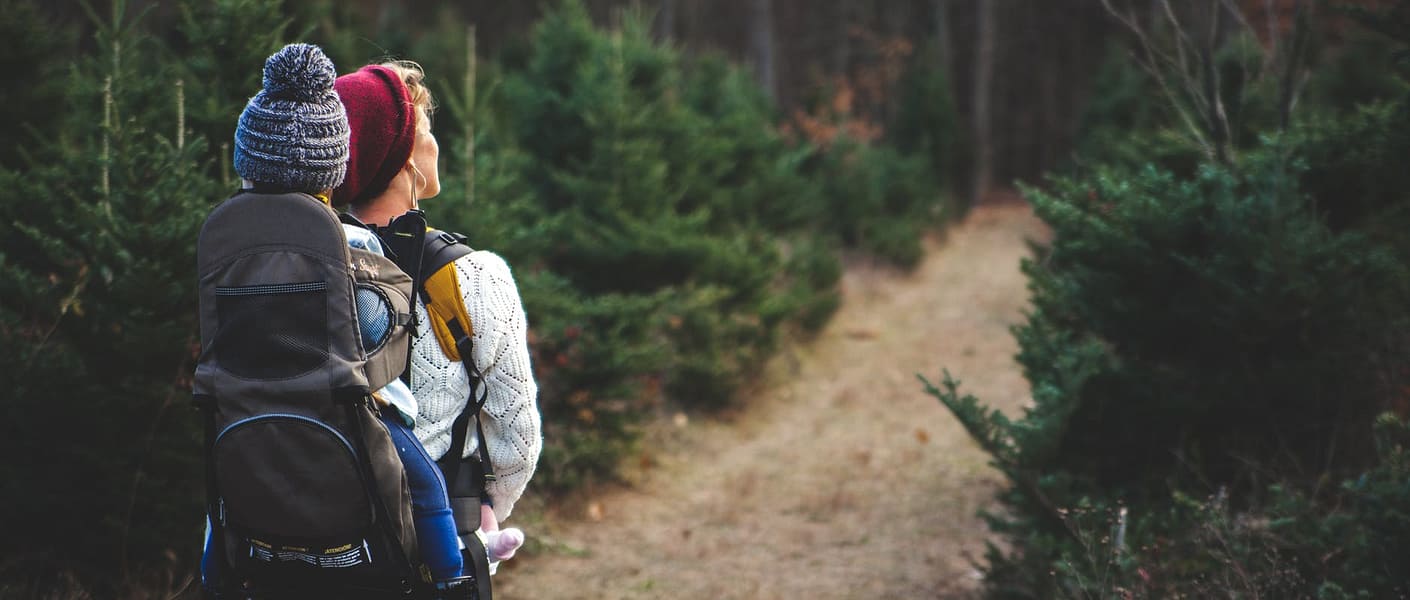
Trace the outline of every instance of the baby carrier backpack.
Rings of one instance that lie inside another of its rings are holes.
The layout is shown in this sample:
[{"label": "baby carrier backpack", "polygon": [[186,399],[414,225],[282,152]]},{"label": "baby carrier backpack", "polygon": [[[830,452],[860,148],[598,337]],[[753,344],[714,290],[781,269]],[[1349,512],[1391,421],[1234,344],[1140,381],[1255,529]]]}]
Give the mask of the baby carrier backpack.
[{"label": "baby carrier backpack", "polygon": [[[220,579],[207,585],[221,598],[377,598],[423,597],[428,584],[419,566],[410,499],[403,466],[387,432],[376,416],[371,394],[405,371],[413,280],[391,261],[373,253],[349,248],[337,214],[321,200],[306,194],[241,191],[211,211],[198,241],[200,350],[193,390],[197,405],[203,409],[206,429],[205,459],[211,541],[207,559],[219,566]],[[358,299],[378,300],[391,327],[383,339],[363,341],[358,322]]]},{"label": "baby carrier backpack", "polygon": [[[451,447],[437,463],[445,479],[458,536],[465,548],[466,572],[473,575],[475,596],[479,600],[492,600],[492,590],[488,561],[483,541],[476,533],[480,526],[480,506],[488,482],[495,479],[490,461],[464,456],[473,418],[480,456],[489,457],[480,417],[487,395],[482,376],[473,360],[473,326],[464,303],[454,262],[472,251],[463,235],[429,229],[422,211],[414,209],[383,227],[375,228],[386,252],[402,271],[412,276],[416,293],[422,301],[430,321],[427,328],[433,333],[443,354],[451,360],[462,362],[469,378],[470,394],[464,409],[453,423]],[[344,213],[343,222],[362,225],[354,218]],[[409,383],[410,365],[402,375]]]}]

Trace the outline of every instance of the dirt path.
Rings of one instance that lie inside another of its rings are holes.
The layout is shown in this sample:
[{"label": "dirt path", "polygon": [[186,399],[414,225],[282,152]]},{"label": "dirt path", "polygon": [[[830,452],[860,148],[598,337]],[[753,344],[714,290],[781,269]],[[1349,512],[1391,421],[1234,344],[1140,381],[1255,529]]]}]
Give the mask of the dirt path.
[{"label": "dirt path", "polygon": [[990,501],[1000,479],[954,419],[935,399],[922,393],[917,372],[935,381],[944,367],[963,380],[967,391],[1011,414],[1028,399],[1028,388],[1012,358],[1016,347],[1007,327],[1018,320],[1026,299],[1025,281],[1017,269],[1028,239],[1044,235],[1042,225],[1022,203],[980,206],[942,241],[930,241],[927,260],[909,276],[863,266],[850,268],[844,277],[844,306],[815,342],[779,356],[749,405],[727,419],[702,423],[676,418],[676,424],[652,435],[653,454],[628,485],[593,493],[569,513],[515,516],[541,543],[507,564],[495,581],[501,599],[558,598],[921,598],[965,596],[979,581],[966,556],[982,557],[985,528],[974,512]]}]

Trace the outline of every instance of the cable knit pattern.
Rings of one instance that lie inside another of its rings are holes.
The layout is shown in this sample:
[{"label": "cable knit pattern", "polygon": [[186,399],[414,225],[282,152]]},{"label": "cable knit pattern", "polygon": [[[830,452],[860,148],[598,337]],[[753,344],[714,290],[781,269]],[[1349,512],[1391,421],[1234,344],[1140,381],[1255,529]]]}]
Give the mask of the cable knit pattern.
[{"label": "cable knit pattern", "polygon": [[[504,259],[492,253],[478,250],[454,262],[465,305],[474,327],[474,360],[483,375],[488,394],[482,416],[485,436],[497,480],[488,485],[497,519],[506,520],[533,475],[542,446],[540,416],[537,405],[537,385],[533,379],[527,345],[527,322],[515,282]],[[419,298],[416,306],[420,327],[413,339],[412,366],[412,391],[420,405],[414,431],[430,455],[438,460],[450,449],[452,424],[465,405],[469,392],[469,380],[463,365],[446,357],[428,328],[429,316]],[[467,441],[467,456],[474,452],[477,445],[473,430]]]}]

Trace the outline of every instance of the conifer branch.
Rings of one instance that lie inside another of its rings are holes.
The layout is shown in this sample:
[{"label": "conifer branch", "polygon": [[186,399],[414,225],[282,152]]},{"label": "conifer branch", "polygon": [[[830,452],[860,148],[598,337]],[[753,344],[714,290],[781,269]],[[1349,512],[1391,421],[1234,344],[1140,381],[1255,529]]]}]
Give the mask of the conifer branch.
[{"label": "conifer branch", "polygon": [[182,79],[178,79],[175,83],[176,101],[176,146],[179,152],[184,149],[184,136],[185,122],[184,99],[184,83]]},{"label": "conifer branch", "polygon": [[624,153],[623,132],[628,92],[628,86],[623,48],[622,32],[620,23],[621,11],[614,11],[616,27],[611,34],[611,65],[614,89],[619,95],[616,100],[611,127],[612,131],[613,166],[612,171],[612,195],[620,199],[622,195],[623,181],[621,163]]},{"label": "conifer branch", "polygon": [[[182,385],[170,385],[151,421],[140,458],[132,477],[129,491],[128,502],[122,527],[120,548],[122,569],[125,577],[128,576],[128,559],[129,539],[139,491],[146,472],[146,464],[152,453],[160,426],[168,410],[175,404],[178,391],[184,389]],[[189,371],[192,366],[181,360],[171,381],[180,381]],[[184,345],[189,346],[199,341],[189,334]]]},{"label": "conifer branch", "polygon": [[475,133],[474,129],[476,65],[476,26],[472,24],[466,27],[466,52],[467,66],[464,87],[465,108],[464,115],[465,125],[466,155],[465,159],[466,197],[467,206],[473,206],[475,198]]},{"label": "conifer branch", "polygon": [[76,282],[70,292],[59,302],[59,314],[55,317],[54,321],[35,345],[30,356],[26,362],[26,371],[30,368],[62,321],[64,316],[72,310],[76,310],[80,313],[78,298],[84,290],[89,280],[90,269],[88,264],[82,264],[79,269]]},{"label": "conifer branch", "polygon": [[232,157],[230,145],[228,141],[220,142],[221,154],[219,159],[221,171],[221,183],[228,186],[231,180],[230,174]]},{"label": "conifer branch", "polygon": [[104,78],[103,95],[103,115],[100,156],[100,188],[105,211],[111,218],[110,193],[110,152],[113,104],[112,79],[111,75]]}]

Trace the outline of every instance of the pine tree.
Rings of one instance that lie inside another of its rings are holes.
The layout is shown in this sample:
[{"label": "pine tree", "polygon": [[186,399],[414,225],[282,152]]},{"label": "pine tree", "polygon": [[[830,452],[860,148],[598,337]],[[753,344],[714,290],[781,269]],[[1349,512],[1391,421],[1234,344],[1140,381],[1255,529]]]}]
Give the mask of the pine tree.
[{"label": "pine tree", "polygon": [[[1054,237],[1022,265],[1034,297],[1026,321],[1014,328],[1034,404],[1013,420],[962,394],[953,378],[926,388],[951,410],[1012,483],[999,497],[1004,509],[987,515],[990,526],[1010,543],[988,550],[987,592],[995,597],[1099,596],[1199,597],[1228,593],[1274,597],[1389,597],[1408,589],[1404,566],[1375,558],[1405,548],[1407,527],[1396,506],[1405,487],[1386,484],[1402,472],[1403,439],[1385,443],[1386,433],[1404,430],[1406,362],[1410,357],[1410,256],[1400,234],[1407,205],[1395,149],[1405,148],[1404,94],[1391,104],[1313,107],[1283,135],[1269,134],[1258,147],[1237,146],[1236,160],[1205,162],[1190,170],[1130,165],[1126,156],[1027,191],[1036,211],[1053,229]],[[1345,480],[1339,491],[1326,484]]]},{"label": "pine tree", "polygon": [[5,197],[0,205],[0,371],[11,373],[11,415],[3,435],[6,455],[30,458],[5,462],[3,496],[14,501],[5,512],[5,555],[23,558],[7,564],[7,581],[45,580],[65,571],[92,585],[95,595],[115,595],[126,586],[176,586],[169,578],[188,570],[200,527],[199,437],[186,408],[194,349],[194,239],[208,207],[221,197],[222,184],[204,176],[205,142],[183,130],[184,107],[178,73],[169,70],[157,42],[140,31],[139,18],[127,18],[123,2],[114,2],[111,17],[94,15],[98,53],[80,57],[63,92],[71,110],[20,167],[0,169]]},{"label": "pine tree", "polygon": [[65,74],[62,63],[53,59],[73,52],[76,39],[73,29],[49,22],[29,0],[2,0],[0,4],[0,106],[5,106],[9,115],[0,126],[0,138],[10,142],[0,147],[0,165],[13,168],[21,164],[27,146],[37,135],[51,131],[61,112],[52,109],[62,100],[62,85]]},{"label": "pine tree", "polygon": [[651,403],[665,399],[701,407],[727,405],[738,386],[759,369],[785,324],[819,325],[835,306],[836,258],[807,231],[808,188],[798,172],[801,159],[771,127],[767,102],[745,75],[708,59],[697,73],[686,77],[679,53],[653,43],[646,18],[625,13],[617,30],[595,29],[581,3],[565,2],[537,25],[528,51],[501,71],[502,83],[485,104],[498,114],[475,144],[487,157],[476,160],[477,204],[464,213],[472,233],[481,226],[486,242],[520,266],[518,277],[528,313],[534,317],[534,345],[549,428],[566,444],[547,449],[544,471],[555,482],[610,474],[616,459],[630,445],[635,424]]},{"label": "pine tree", "polygon": [[261,88],[261,71],[257,66],[291,39],[289,32],[292,22],[286,15],[282,0],[186,0],[179,5],[180,19],[169,48],[183,85],[187,107],[186,116],[192,133],[207,140],[210,152],[218,158],[210,166],[215,170],[211,173],[233,186],[235,177],[231,169],[232,147],[236,119],[249,97]]}]

